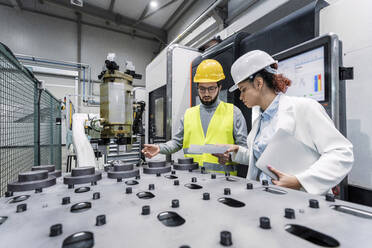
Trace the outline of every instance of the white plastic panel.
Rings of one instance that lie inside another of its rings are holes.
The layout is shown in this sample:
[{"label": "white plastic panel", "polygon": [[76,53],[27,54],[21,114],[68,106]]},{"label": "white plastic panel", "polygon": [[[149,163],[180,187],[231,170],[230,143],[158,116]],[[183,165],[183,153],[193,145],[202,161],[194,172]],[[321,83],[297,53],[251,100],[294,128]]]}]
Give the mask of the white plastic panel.
[{"label": "white plastic panel", "polygon": [[168,49],[164,49],[160,54],[151,61],[146,67],[146,88],[147,92],[150,92],[166,84],[166,70],[167,66],[166,64],[167,60],[166,55],[167,55],[166,50]]},{"label": "white plastic panel", "polygon": [[[191,63],[196,57],[201,54],[197,51],[186,49],[181,47],[177,47],[173,49],[172,58],[172,136],[178,131],[179,127],[180,120],[184,114],[187,108],[191,106],[190,96],[191,86],[190,84],[191,80]],[[181,150],[171,156],[175,161],[179,158],[184,157],[182,150]]]},{"label": "white plastic panel", "polygon": [[330,32],[336,33],[343,44],[343,66],[354,66],[354,80],[346,81],[346,103],[347,125],[347,136],[354,146],[355,163],[349,178],[349,184],[360,186],[365,188],[372,189],[372,170],[371,166],[372,158],[372,106],[370,101],[372,88],[370,72],[371,68],[370,64],[370,60],[372,56],[372,20],[371,16],[372,2],[368,0],[353,1],[341,0],[336,1],[331,1],[329,6],[320,11],[320,35]]},{"label": "white plastic panel", "polygon": [[146,135],[145,136],[145,142],[148,143],[148,139],[149,119],[148,121],[149,115],[149,92],[150,92],[166,84],[167,82],[167,52],[165,48],[161,53],[152,60],[151,63],[146,66],[146,97],[145,120],[145,131]]}]

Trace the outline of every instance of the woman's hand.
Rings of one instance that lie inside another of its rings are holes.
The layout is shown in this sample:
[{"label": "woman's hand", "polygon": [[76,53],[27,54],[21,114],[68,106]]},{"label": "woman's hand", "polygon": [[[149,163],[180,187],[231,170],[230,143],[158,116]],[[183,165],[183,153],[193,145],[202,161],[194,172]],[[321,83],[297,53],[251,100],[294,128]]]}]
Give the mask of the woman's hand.
[{"label": "woman's hand", "polygon": [[228,153],[232,152],[237,153],[239,149],[239,146],[237,145],[230,145],[230,147],[225,153],[225,154]]},{"label": "woman's hand", "polygon": [[212,154],[212,155],[217,157],[218,159],[218,163],[223,165],[227,163],[227,162],[231,162],[231,157],[230,152],[235,152],[235,153],[239,150],[239,146],[237,145],[219,145],[222,146],[227,146],[229,147],[226,152],[222,154],[220,153],[216,154]]},{"label": "woman's hand", "polygon": [[279,180],[276,180],[272,179],[272,183],[275,185],[288,188],[299,190],[301,187],[301,185],[297,178],[295,176],[286,174],[270,166],[268,166],[268,169],[272,172],[277,175],[278,179]]},{"label": "woman's hand", "polygon": [[151,158],[157,155],[160,151],[160,149],[158,145],[148,144],[144,144],[144,148],[142,149],[142,153],[146,156],[144,157]]}]

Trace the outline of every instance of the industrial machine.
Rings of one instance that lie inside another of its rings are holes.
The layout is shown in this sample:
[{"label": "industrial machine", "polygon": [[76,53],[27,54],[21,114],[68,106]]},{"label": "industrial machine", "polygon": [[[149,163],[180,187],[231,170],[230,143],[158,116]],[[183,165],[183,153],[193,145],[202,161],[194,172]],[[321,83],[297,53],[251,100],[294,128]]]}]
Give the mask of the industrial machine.
[{"label": "industrial machine", "polygon": [[[104,155],[104,163],[110,162],[109,157],[112,156],[111,160],[122,159],[138,164],[140,156],[140,146],[135,135],[143,133],[142,116],[145,106],[145,102],[134,102],[133,93],[134,88],[132,85],[133,79],[139,79],[143,76],[135,73],[135,69],[132,63],[128,61],[126,63],[125,72],[119,70],[119,66],[114,60],[116,54],[109,54],[105,63],[104,69],[98,77],[103,82],[100,86],[100,115],[79,113],[73,116],[73,127],[73,141],[79,167],[88,166],[93,166],[103,169],[103,162],[99,166],[95,160]],[[134,152],[132,150],[132,144],[137,142]]]},{"label": "industrial machine", "polygon": [[139,79],[143,76],[136,74],[131,67],[128,67],[125,73],[120,71],[118,66],[112,57],[111,60],[105,60],[106,68],[99,76],[99,79],[104,80],[100,87],[100,121],[102,126],[101,137],[106,144],[109,143],[109,139],[115,139],[117,144],[122,145],[127,145],[132,143],[133,108],[133,96],[132,91],[133,89],[132,82],[135,77]]},{"label": "industrial machine", "polygon": [[119,247],[237,247],[302,247],[306,248],[325,247],[370,247],[372,239],[370,232],[372,225],[372,208],[335,199],[333,195],[320,196],[308,194],[304,192],[268,185],[266,180],[262,183],[220,174],[213,174],[197,169],[191,158],[183,158],[174,163],[158,162],[150,162],[139,169],[132,165],[114,162],[106,171],[97,171],[94,167],[74,168],[71,173],[58,177],[52,166],[45,166],[36,170],[19,174],[19,180],[8,185],[8,191],[5,197],[0,198],[0,233],[2,247],[60,247],[64,248]]}]

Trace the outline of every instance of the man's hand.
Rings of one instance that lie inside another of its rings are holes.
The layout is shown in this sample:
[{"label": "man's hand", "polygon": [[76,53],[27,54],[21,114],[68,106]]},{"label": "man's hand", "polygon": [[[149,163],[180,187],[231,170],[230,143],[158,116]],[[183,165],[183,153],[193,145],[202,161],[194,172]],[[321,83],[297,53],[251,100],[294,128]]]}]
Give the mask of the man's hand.
[{"label": "man's hand", "polygon": [[218,163],[224,165],[228,162],[231,162],[230,154],[229,153],[225,154],[227,153],[220,154],[222,153],[218,153],[216,154],[212,154],[212,155],[217,157],[218,159]]},{"label": "man's hand", "polygon": [[288,188],[299,190],[301,187],[301,185],[297,178],[294,176],[283,173],[280,171],[270,166],[268,166],[268,169],[272,172],[277,175],[278,179],[279,180],[276,180],[272,179],[272,183],[275,185]]},{"label": "man's hand", "polygon": [[158,153],[159,155],[160,149],[158,145],[148,144],[144,144],[144,148],[142,149],[142,153],[146,156],[144,157],[151,158],[157,155]]},{"label": "man's hand", "polygon": [[217,157],[218,159],[218,163],[224,165],[228,162],[231,162],[231,159],[230,152],[234,152],[236,153],[238,151],[239,147],[238,145],[222,145],[218,144],[216,145],[223,146],[227,146],[229,147],[227,151],[226,152],[222,154],[220,153],[216,154],[212,154],[212,155]]}]

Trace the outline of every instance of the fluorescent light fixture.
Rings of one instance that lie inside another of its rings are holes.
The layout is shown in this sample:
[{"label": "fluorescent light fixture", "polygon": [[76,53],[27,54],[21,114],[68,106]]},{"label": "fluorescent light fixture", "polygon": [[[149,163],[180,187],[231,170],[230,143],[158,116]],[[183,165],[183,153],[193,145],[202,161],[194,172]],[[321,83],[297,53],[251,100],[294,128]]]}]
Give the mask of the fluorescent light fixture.
[{"label": "fluorescent light fixture", "polygon": [[80,6],[78,7],[83,7],[83,0],[70,0],[70,3],[73,5]]}]

